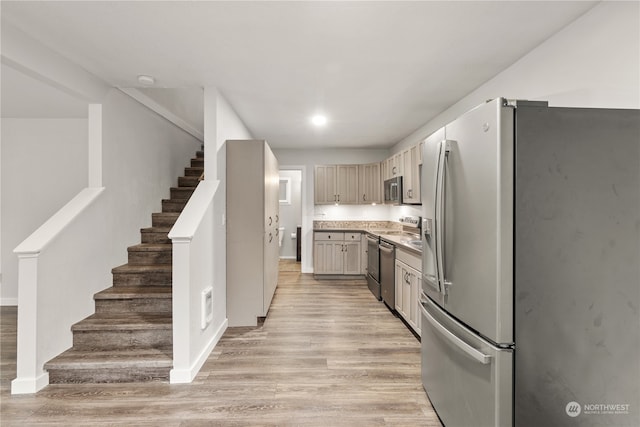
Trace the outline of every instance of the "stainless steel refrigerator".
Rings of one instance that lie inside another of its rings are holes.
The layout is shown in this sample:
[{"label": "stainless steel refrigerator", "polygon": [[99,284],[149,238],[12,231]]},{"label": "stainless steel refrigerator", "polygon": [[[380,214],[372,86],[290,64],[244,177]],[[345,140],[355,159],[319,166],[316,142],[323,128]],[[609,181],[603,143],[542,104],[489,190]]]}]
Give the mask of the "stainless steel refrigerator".
[{"label": "stainless steel refrigerator", "polygon": [[640,110],[552,108],[544,102],[507,101],[498,98],[473,109],[429,137],[424,143],[422,179],[423,226],[422,329],[422,382],[430,400],[445,426],[640,426]]}]

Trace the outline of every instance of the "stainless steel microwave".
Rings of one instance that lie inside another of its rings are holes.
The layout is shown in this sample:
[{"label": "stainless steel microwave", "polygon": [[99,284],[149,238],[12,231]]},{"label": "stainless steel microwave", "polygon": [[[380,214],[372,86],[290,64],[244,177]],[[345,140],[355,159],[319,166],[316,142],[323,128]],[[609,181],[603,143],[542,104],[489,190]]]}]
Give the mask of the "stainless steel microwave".
[{"label": "stainless steel microwave", "polygon": [[384,181],[384,203],[387,204],[399,205],[402,204],[402,176],[398,176]]}]

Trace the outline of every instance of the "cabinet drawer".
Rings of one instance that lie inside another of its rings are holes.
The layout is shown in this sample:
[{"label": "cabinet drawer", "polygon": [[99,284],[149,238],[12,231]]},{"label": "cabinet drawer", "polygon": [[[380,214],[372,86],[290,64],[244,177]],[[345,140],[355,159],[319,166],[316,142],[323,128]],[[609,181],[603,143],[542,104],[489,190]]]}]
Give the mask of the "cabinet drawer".
[{"label": "cabinet drawer", "polygon": [[343,241],[345,237],[345,233],[341,232],[315,232],[314,235],[314,240],[319,241],[328,241],[326,240],[335,241]]},{"label": "cabinet drawer", "polygon": [[362,233],[355,232],[351,233],[347,233],[344,233],[344,240],[347,241],[355,241],[360,242]]},{"label": "cabinet drawer", "polygon": [[396,259],[404,263],[413,268],[419,272],[422,270],[422,262],[420,257],[409,252],[401,250],[396,251]]}]

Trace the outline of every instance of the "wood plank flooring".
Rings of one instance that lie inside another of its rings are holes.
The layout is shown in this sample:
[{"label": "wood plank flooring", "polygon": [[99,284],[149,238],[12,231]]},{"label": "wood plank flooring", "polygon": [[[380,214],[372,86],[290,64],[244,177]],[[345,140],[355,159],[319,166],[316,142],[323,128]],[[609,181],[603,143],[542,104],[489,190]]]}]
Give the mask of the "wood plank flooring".
[{"label": "wood plank flooring", "polygon": [[[72,384],[51,385],[35,395],[10,395],[10,382],[15,376],[15,346],[16,311],[14,307],[1,307],[0,392],[0,426],[79,426],[102,425],[143,426],[396,426],[441,426],[421,386],[420,373],[420,344],[407,328],[370,294],[365,281],[318,281],[298,271],[281,271],[278,287],[269,314],[260,328],[229,328],[192,384],[181,385],[164,383],[78,385]],[[295,270],[289,265],[283,265],[283,270]]]}]

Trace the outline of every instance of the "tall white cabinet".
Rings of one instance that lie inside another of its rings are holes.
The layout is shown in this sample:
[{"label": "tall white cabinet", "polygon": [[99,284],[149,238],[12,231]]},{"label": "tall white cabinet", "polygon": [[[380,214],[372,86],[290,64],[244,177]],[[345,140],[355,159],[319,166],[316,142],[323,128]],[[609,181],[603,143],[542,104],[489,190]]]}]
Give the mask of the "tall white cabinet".
[{"label": "tall white cabinet", "polygon": [[279,253],[278,239],[279,217],[279,170],[277,160],[265,140],[231,140],[226,143],[227,160],[226,165],[226,219],[227,273],[227,315],[230,326],[256,326],[259,318],[267,315],[277,285]]}]

